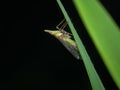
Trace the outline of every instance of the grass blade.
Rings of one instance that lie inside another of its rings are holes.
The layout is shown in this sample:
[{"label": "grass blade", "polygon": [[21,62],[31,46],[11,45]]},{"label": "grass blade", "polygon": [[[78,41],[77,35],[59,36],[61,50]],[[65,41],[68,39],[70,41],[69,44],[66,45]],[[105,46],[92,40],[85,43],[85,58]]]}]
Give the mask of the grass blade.
[{"label": "grass blade", "polygon": [[78,48],[82,58],[85,65],[85,67],[87,71],[91,84],[93,89],[96,90],[104,90],[104,87],[95,69],[86,51],[83,44],[82,43],[73,25],[67,13],[62,4],[60,0],[57,0],[57,2],[59,6],[60,7],[62,12],[64,16],[67,21],[71,31],[78,46]]},{"label": "grass blade", "polygon": [[99,52],[102,57],[105,64],[108,70],[113,78],[115,82],[119,88],[120,90],[120,67],[119,69],[120,61],[120,30],[112,18],[98,0],[73,0],[80,17],[81,17],[91,37]]}]

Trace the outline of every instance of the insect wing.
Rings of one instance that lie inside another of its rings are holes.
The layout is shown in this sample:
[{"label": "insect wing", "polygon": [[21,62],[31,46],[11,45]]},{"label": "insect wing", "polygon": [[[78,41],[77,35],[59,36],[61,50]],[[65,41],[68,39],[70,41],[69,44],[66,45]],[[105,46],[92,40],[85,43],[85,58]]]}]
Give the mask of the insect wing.
[{"label": "insect wing", "polygon": [[70,44],[69,44],[63,40],[59,40],[64,46],[76,59],[80,59],[79,53],[78,52],[75,47],[74,47]]}]

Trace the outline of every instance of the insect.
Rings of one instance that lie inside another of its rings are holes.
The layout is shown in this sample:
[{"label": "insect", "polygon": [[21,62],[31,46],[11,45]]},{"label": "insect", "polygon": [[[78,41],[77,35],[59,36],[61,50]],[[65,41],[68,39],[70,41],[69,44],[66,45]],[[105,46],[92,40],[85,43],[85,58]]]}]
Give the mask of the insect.
[{"label": "insect", "polygon": [[75,41],[70,38],[72,38],[72,34],[65,31],[64,29],[67,25],[67,22],[64,20],[66,19],[63,20],[55,27],[59,30],[53,30],[55,31],[51,30],[43,30],[46,32],[52,35],[60,41],[64,46],[76,59],[80,59],[80,57],[77,46]]}]

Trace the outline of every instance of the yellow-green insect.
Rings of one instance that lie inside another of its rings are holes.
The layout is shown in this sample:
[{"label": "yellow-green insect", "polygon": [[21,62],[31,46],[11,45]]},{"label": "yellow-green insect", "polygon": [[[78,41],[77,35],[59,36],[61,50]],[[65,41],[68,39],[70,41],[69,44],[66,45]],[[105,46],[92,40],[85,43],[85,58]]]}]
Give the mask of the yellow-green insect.
[{"label": "yellow-green insect", "polygon": [[[70,38],[72,37],[70,33],[69,33],[64,30],[65,26],[66,28],[67,22],[64,22],[66,20],[63,20],[55,27],[59,30],[43,30],[46,32],[52,35],[60,41],[65,47],[76,59],[80,59],[80,57],[77,46],[75,41]],[[60,29],[59,27],[63,22],[63,25],[62,25]]]}]

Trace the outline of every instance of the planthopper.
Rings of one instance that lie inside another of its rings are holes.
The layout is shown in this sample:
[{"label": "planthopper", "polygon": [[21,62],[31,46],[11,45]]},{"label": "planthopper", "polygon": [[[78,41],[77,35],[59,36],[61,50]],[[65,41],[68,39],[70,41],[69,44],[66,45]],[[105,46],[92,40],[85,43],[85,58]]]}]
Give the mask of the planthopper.
[{"label": "planthopper", "polygon": [[63,20],[55,27],[59,30],[43,30],[46,32],[50,34],[59,40],[65,47],[76,59],[80,59],[80,57],[76,43],[72,38],[72,34],[69,33],[64,30],[64,29],[67,25],[67,22],[64,20],[66,19]]}]

